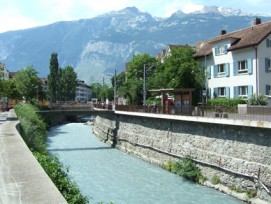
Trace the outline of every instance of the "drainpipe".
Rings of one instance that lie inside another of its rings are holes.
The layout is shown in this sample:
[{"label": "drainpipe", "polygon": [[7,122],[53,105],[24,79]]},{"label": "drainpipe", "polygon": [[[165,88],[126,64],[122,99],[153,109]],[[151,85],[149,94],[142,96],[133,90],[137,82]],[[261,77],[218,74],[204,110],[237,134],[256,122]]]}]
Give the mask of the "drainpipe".
[{"label": "drainpipe", "polygon": [[258,96],[259,92],[259,77],[258,62],[258,51],[257,47],[254,47],[255,51],[255,55],[256,65],[256,96]]}]

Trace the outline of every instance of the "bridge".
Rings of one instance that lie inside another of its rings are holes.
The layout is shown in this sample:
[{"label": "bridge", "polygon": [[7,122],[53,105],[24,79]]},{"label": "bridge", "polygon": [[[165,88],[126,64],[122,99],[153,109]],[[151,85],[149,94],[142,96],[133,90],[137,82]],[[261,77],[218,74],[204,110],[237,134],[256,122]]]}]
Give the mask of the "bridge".
[{"label": "bridge", "polygon": [[200,107],[191,106],[187,107],[183,107],[176,109],[176,107],[172,106],[165,107],[161,106],[157,106],[153,107],[152,106],[128,105],[116,105],[114,109],[111,105],[94,104],[66,104],[62,105],[54,104],[50,106],[50,110],[42,110],[37,112],[45,118],[54,118],[59,119],[63,121],[77,121],[80,117],[101,115],[101,114],[110,112],[114,112],[118,114],[144,114],[145,117],[165,118],[172,117],[185,116],[188,121],[197,119],[201,118],[201,120],[211,120],[215,119],[218,123],[221,118],[225,122],[234,121],[235,124],[237,121],[241,121],[241,124],[253,123],[257,123],[257,127],[263,123],[268,123],[269,128],[271,121],[271,107],[265,106],[260,107],[252,106],[248,108],[232,107],[219,107],[221,111],[219,112],[217,111],[217,107],[200,106]]}]

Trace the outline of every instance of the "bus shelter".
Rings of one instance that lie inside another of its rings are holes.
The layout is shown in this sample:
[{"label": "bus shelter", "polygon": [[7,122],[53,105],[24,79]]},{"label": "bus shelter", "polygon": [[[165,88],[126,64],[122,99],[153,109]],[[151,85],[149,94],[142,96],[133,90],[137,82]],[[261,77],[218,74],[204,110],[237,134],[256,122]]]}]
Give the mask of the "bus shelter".
[{"label": "bus shelter", "polygon": [[[170,88],[168,89],[162,89],[148,90],[148,92],[152,93],[156,93],[161,96],[161,100],[162,112],[166,114],[174,114],[191,115],[192,113],[192,94],[194,90],[195,92],[195,88]],[[168,96],[173,93],[173,99]]]}]

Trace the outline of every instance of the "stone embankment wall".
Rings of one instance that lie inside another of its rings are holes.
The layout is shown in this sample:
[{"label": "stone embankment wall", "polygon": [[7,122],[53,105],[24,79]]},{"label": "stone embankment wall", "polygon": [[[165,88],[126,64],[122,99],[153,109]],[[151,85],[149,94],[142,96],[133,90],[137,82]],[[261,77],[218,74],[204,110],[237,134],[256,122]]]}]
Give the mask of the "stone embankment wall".
[{"label": "stone embankment wall", "polygon": [[271,138],[270,129],[250,127],[233,126],[220,124],[180,121],[165,119],[150,118],[122,115],[115,115],[112,113],[108,113],[96,117],[94,125],[94,132],[104,140],[124,151],[137,156],[149,162],[159,165],[165,164],[169,161],[175,161],[182,157],[189,156],[198,164],[201,169],[204,176],[211,180],[214,175],[219,177],[223,185],[239,187],[245,190],[257,189],[258,197],[271,202],[271,198],[269,194],[271,183]]}]

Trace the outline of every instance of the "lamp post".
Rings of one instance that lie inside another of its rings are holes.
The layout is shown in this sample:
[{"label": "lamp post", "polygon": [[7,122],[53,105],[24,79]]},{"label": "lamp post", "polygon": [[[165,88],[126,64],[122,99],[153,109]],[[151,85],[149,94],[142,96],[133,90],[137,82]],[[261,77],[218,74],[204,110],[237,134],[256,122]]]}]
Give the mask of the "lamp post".
[{"label": "lamp post", "polygon": [[143,73],[143,105],[146,106],[146,71],[147,71],[155,66],[156,65],[151,65],[147,70],[146,68],[146,64],[144,64]]}]

